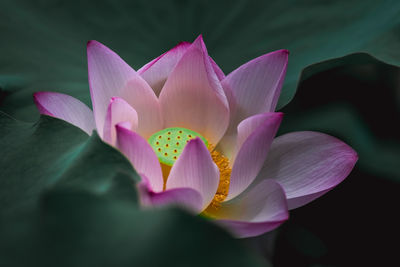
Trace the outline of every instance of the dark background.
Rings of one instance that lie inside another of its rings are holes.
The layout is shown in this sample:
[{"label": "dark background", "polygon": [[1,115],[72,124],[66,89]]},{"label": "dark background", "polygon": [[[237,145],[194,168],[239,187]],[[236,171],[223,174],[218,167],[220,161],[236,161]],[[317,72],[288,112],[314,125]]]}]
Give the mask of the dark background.
[{"label": "dark background", "polygon": [[[277,49],[290,49],[289,67],[279,106],[285,117],[279,134],[292,131],[313,130],[329,133],[345,141],[359,153],[359,161],[350,176],[336,188],[319,199],[290,213],[290,220],[277,230],[260,237],[237,241],[238,246],[244,245],[267,258],[276,266],[390,266],[399,264],[397,257],[398,224],[400,167],[400,51],[400,2],[394,1],[167,1],[1,1],[0,6],[0,110],[21,121],[36,122],[39,116],[32,102],[32,92],[46,90],[63,92],[75,96],[90,105],[86,66],[85,44],[88,40],[95,39],[110,47],[136,69],[181,41],[191,41],[202,32],[210,54],[226,74],[252,58]],[[40,233],[23,226],[11,234],[7,242],[16,241],[10,246],[17,256],[28,249],[14,249],[23,245],[17,242]],[[188,254],[196,249],[207,251],[207,242],[215,244],[216,240],[193,238],[199,244],[186,248]],[[3,219],[1,233],[9,232],[9,217],[14,217],[13,206]],[[4,178],[17,180],[19,172],[3,172],[1,187],[7,188]],[[74,245],[79,241],[72,238],[53,240],[56,247],[69,242]],[[237,247],[223,247],[220,255],[230,255]],[[73,254],[67,247],[56,251],[70,253],[79,259],[81,253]],[[117,257],[118,253],[108,250],[110,263],[114,263],[113,254]],[[205,227],[205,236],[211,236],[212,230]],[[65,135],[72,135],[73,130],[62,130]],[[10,157],[3,148],[1,158]],[[65,228],[54,228],[54,236]],[[46,203],[47,198],[40,193],[40,199]],[[7,245],[4,240],[2,250],[7,251]],[[116,214],[112,215],[125,217],[124,212]],[[98,243],[111,241],[99,238]],[[235,262],[238,266],[253,265]],[[43,246],[47,249],[49,245],[46,239]],[[12,148],[20,148],[18,141]],[[210,259],[209,266],[217,262]]]}]

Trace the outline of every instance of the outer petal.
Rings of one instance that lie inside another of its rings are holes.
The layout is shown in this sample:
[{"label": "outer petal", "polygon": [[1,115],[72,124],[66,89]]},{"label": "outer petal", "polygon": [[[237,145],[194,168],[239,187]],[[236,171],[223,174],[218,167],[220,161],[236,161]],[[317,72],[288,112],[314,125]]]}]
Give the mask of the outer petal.
[{"label": "outer petal", "polygon": [[274,111],[280,94],[284,78],[285,78],[288,59],[288,50],[279,50],[259,57],[239,67],[231,73],[221,82],[229,102],[230,116],[230,120],[229,127],[220,143],[219,148],[225,155],[230,156],[234,153],[233,147],[235,146],[236,134],[236,127],[242,120],[250,116],[261,113]]},{"label": "outer petal", "polygon": [[137,130],[138,122],[138,116],[136,111],[125,101],[121,98],[117,97],[113,97],[110,101],[107,111],[106,120],[105,119],[103,138],[104,140],[112,145],[116,145],[116,131],[115,127],[118,123],[123,122],[130,122],[130,130],[135,131]]},{"label": "outer petal", "polygon": [[157,193],[153,191],[149,185],[146,177],[142,174],[142,181],[137,185],[139,194],[139,198],[142,206],[147,207],[161,207],[169,205],[175,205],[180,206],[189,210],[196,214],[200,212],[202,208],[203,201],[200,193],[193,189],[189,188],[177,188]]},{"label": "outer petal", "polygon": [[206,208],[212,200],[217,190],[219,182],[219,170],[213,161],[209,152],[202,140],[199,138],[191,140],[186,146],[174,165],[173,165],[168,178],[166,186],[167,190],[175,188],[191,188],[197,191],[201,194],[203,201],[202,209]]},{"label": "outer petal", "polygon": [[289,209],[293,209],[306,204],[322,195],[334,187],[346,178],[353,168],[358,158],[356,152],[350,147],[343,142],[335,138],[325,134],[314,132],[294,132],[276,138],[272,144],[268,157],[257,179],[262,179],[273,178],[283,186],[288,199]]},{"label": "outer petal", "polygon": [[176,66],[168,78],[160,94],[160,101],[165,119],[166,127],[183,127],[188,128],[200,133],[212,143],[216,145],[225,132],[229,121],[229,109],[227,100],[220,83],[211,65],[203,40],[200,35],[188,49]]},{"label": "outer petal", "polygon": [[109,101],[112,96],[120,96],[121,89],[124,87],[128,80],[135,77],[135,71],[114,52],[97,41],[89,41],[87,45],[88,71],[90,90],[95,118],[97,128],[99,133],[103,134],[103,126]]},{"label": "outer petal", "polygon": [[88,134],[90,135],[95,128],[93,113],[85,104],[78,100],[68,95],[52,92],[38,92],[33,95],[35,103],[40,113],[58,118],[66,121],[80,128]]},{"label": "outer petal", "polygon": [[282,113],[266,113],[262,114],[256,115],[245,120],[238,126],[238,144],[240,148],[236,157],[233,165],[227,200],[231,199],[243,192],[254,180],[261,169],[268,153],[269,148],[278,129],[282,119],[283,115]]},{"label": "outer petal", "polygon": [[229,87],[234,94],[237,106],[236,110],[231,110],[232,119],[238,122],[249,116],[265,112],[270,112],[274,111],[279,97],[282,85],[286,72],[288,57],[288,50],[279,50],[259,57],[241,66],[228,75],[222,82],[223,87]]},{"label": "outer petal", "polygon": [[167,52],[148,63],[138,70],[138,74],[149,84],[158,97],[164,84],[167,78],[178,62],[187,49],[191,44],[187,42],[182,42]]},{"label": "outer petal", "polygon": [[242,120],[250,116],[261,113],[274,111],[279,97],[286,72],[288,57],[288,50],[279,50],[259,57],[241,66],[228,75],[221,83],[229,101],[230,113],[230,124],[225,136],[221,141],[220,148],[225,154],[229,154],[233,152],[230,148],[234,147],[236,136],[236,127]]},{"label": "outer petal", "polygon": [[151,147],[146,140],[136,133],[124,128],[122,124],[118,124],[116,127],[117,135],[117,146],[122,152],[130,161],[138,173],[143,174],[148,177],[149,183],[151,187],[155,192],[159,192],[163,190],[163,180],[161,168],[160,164],[157,157],[155,153]]},{"label": "outer petal", "polygon": [[237,197],[229,201],[221,203],[220,209],[211,215],[216,217],[218,223],[226,227],[235,235],[239,237],[247,237],[256,236],[272,230],[274,229],[287,220],[289,216],[285,194],[281,186],[273,180],[263,180],[263,181],[244,192]]},{"label": "outer petal", "polygon": [[[126,63],[114,52],[105,46],[95,41],[90,41],[87,46],[88,66],[89,82],[92,101],[96,124],[99,133],[102,134],[108,105],[110,98],[114,96],[118,96],[123,98],[136,110],[141,121],[146,122],[144,126],[139,125],[139,132],[142,128],[146,132],[150,127],[151,131],[161,128],[160,115],[157,98],[148,84]],[[142,120],[142,115],[147,117]],[[153,124],[149,127],[148,123]],[[151,116],[151,120],[147,119]]]}]

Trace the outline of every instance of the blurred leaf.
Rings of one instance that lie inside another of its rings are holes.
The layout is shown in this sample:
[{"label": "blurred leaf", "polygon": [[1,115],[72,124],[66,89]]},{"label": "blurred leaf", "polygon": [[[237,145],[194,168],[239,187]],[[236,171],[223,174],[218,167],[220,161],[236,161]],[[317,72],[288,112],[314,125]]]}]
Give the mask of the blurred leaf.
[{"label": "blurred leaf", "polygon": [[0,194],[0,266],[206,266],[220,266],[226,264],[230,266],[265,266],[264,262],[250,253],[228,234],[215,225],[199,217],[192,216],[176,209],[161,209],[149,211],[140,210],[138,206],[134,181],[139,179],[127,159],[115,149],[102,142],[95,132],[89,137],[79,129],[63,121],[43,115],[37,123],[25,123],[16,120],[0,112],[1,159]]},{"label": "blurred leaf", "polygon": [[[94,39],[104,43],[115,51],[136,69],[181,41],[192,41],[198,34],[203,33],[211,56],[221,65],[224,71],[228,73],[245,62],[270,51],[285,48],[291,51],[289,67],[285,84],[278,106],[283,107],[294,95],[303,68],[315,63],[360,51],[367,52],[388,63],[400,65],[400,53],[398,48],[400,43],[400,2],[392,0],[378,1],[371,0],[363,1],[302,1],[298,0],[274,1],[238,0],[226,1],[155,1],[47,1],[7,0],[0,3],[0,34],[6,41],[0,43],[3,66],[0,73],[21,75],[34,81],[22,90],[13,93],[4,101],[2,110],[18,118],[35,120],[35,109],[32,104],[31,95],[34,91],[46,90],[66,92],[90,104],[87,80],[85,45],[87,40]],[[333,68],[336,64],[332,62],[324,68]],[[320,71],[316,68],[313,73]]]},{"label": "blurred leaf", "polygon": [[37,123],[26,123],[15,120],[4,113],[0,113],[0,146],[2,147],[0,165],[1,172],[0,183],[0,206],[1,214],[15,213],[25,209],[30,209],[34,207],[41,192],[45,189],[56,186],[75,188],[100,193],[112,185],[115,174],[122,173],[132,179],[138,179],[130,164],[118,151],[102,142],[95,132],[90,138],[81,130],[61,120],[43,115]]},{"label": "blurred leaf", "polygon": [[291,225],[285,232],[285,236],[288,240],[289,244],[290,244],[297,250],[306,256],[316,259],[320,258],[327,254],[328,250],[324,243],[318,237],[308,230],[302,227],[294,225]]},{"label": "blurred leaf", "polygon": [[227,234],[214,225],[198,217],[194,217],[175,209],[151,211],[140,211],[130,202],[120,201],[91,194],[61,190],[53,190],[42,197],[40,216],[28,218],[22,221],[17,218],[1,225],[0,232],[2,238],[0,242],[0,263],[5,266],[220,266],[224,265],[233,266],[265,266],[262,262],[241,247],[238,240],[234,240]]}]

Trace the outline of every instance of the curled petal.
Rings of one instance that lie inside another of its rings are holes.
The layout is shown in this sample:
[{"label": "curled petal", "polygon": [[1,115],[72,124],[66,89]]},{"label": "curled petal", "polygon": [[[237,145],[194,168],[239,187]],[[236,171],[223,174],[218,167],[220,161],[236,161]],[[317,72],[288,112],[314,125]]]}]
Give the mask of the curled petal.
[{"label": "curled petal", "polygon": [[138,124],[138,116],[136,111],[125,101],[122,98],[116,97],[111,98],[109,106],[107,110],[106,121],[105,119],[103,138],[104,140],[112,145],[115,145],[116,139],[116,131],[115,127],[118,123],[122,122],[126,123],[129,122],[129,130],[136,131]]},{"label": "curled petal", "polygon": [[213,161],[207,148],[200,138],[196,138],[191,140],[185,147],[182,153],[172,167],[166,184],[167,191],[174,188],[191,188],[197,191],[201,194],[203,200],[202,209],[206,208],[212,200],[217,190],[219,182],[219,170]]},{"label": "curled petal", "polygon": [[152,189],[156,192],[159,192],[163,190],[163,185],[164,181],[162,175],[161,167],[157,157],[155,153],[151,147],[144,138],[136,133],[129,130],[124,127],[124,124],[117,124],[116,128],[117,134],[117,146],[121,151],[130,161],[134,167],[137,172],[146,176]]},{"label": "curled petal", "polygon": [[269,148],[275,136],[283,117],[283,113],[266,113],[253,116],[243,121],[238,127],[238,136],[237,140],[239,149],[237,155],[234,160],[228,194],[227,200],[231,199],[243,192],[254,180],[261,169],[268,153]]},{"label": "curled petal", "polygon": [[224,226],[236,236],[241,238],[259,235],[274,229],[287,220],[289,216],[285,194],[281,186],[273,180],[263,180],[263,181],[247,190],[232,200],[221,203],[221,207],[214,213],[211,215],[216,217],[218,223]]},{"label": "curled petal", "polygon": [[61,119],[66,121],[78,127],[90,135],[95,128],[93,113],[86,105],[77,99],[68,95],[52,92],[38,92],[34,94],[34,101],[41,114],[47,115]]},{"label": "curled petal", "polygon": [[357,154],[353,149],[343,142],[331,136],[316,132],[294,132],[277,137],[272,144],[268,157],[257,179],[274,179],[281,184],[285,191],[288,201],[289,209],[293,209],[306,204],[322,195],[330,190],[345,179],[349,174],[353,168],[358,158]]},{"label": "curled petal", "polygon": [[200,193],[193,189],[189,188],[176,188],[160,192],[154,192],[149,185],[145,176],[141,174],[142,180],[137,186],[138,188],[140,202],[142,206],[147,207],[162,207],[172,205],[179,206],[188,210],[194,213],[194,214],[198,214],[202,209],[202,205],[203,201]]},{"label": "curled petal", "polygon": [[229,121],[229,109],[226,97],[217,76],[214,71],[201,36],[194,41],[194,42],[187,50],[169,76],[160,94],[160,101],[165,120],[165,127],[182,127],[194,130],[202,135],[212,143],[216,145],[225,132]]}]

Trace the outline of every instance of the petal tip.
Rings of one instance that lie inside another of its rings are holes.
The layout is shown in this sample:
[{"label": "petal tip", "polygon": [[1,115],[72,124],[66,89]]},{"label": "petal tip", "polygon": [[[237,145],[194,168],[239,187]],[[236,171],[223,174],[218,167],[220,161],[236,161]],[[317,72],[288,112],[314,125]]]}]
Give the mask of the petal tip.
[{"label": "petal tip", "polygon": [[35,102],[36,103],[37,102],[39,97],[40,97],[41,94],[43,94],[43,92],[34,92],[32,95]]},{"label": "petal tip", "polygon": [[196,46],[202,49],[203,50],[204,50],[206,46],[205,45],[204,41],[203,36],[201,33],[193,42],[192,45]]},{"label": "petal tip", "polygon": [[98,53],[96,52],[100,50],[107,51],[111,51],[108,47],[101,43],[95,40],[89,40],[87,43],[87,54],[89,57],[91,53]]},{"label": "petal tip", "polygon": [[188,46],[192,44],[191,43],[186,41],[182,41],[178,43],[173,49],[175,48]]},{"label": "petal tip", "polygon": [[201,138],[197,137],[195,138],[190,140],[187,145],[187,146],[191,145],[189,146],[196,146],[194,147],[198,148],[203,145],[205,146],[205,145]]},{"label": "petal tip", "polygon": [[286,49],[282,49],[277,51],[280,51],[285,54],[289,55],[290,53],[290,51]]},{"label": "petal tip", "polygon": [[55,116],[43,106],[41,102],[41,97],[44,96],[50,92],[40,91],[38,92],[33,93],[33,99],[34,103],[36,106],[40,114],[48,115],[51,116]]},{"label": "petal tip", "polygon": [[87,48],[94,46],[97,46],[102,45],[101,43],[95,40],[91,40],[87,41]]},{"label": "petal tip", "polygon": [[182,41],[183,42],[179,42],[176,46],[183,46],[190,45],[190,42]]},{"label": "petal tip", "polygon": [[282,112],[276,112],[274,113],[277,118],[281,118],[281,120],[284,116],[284,113]]}]

